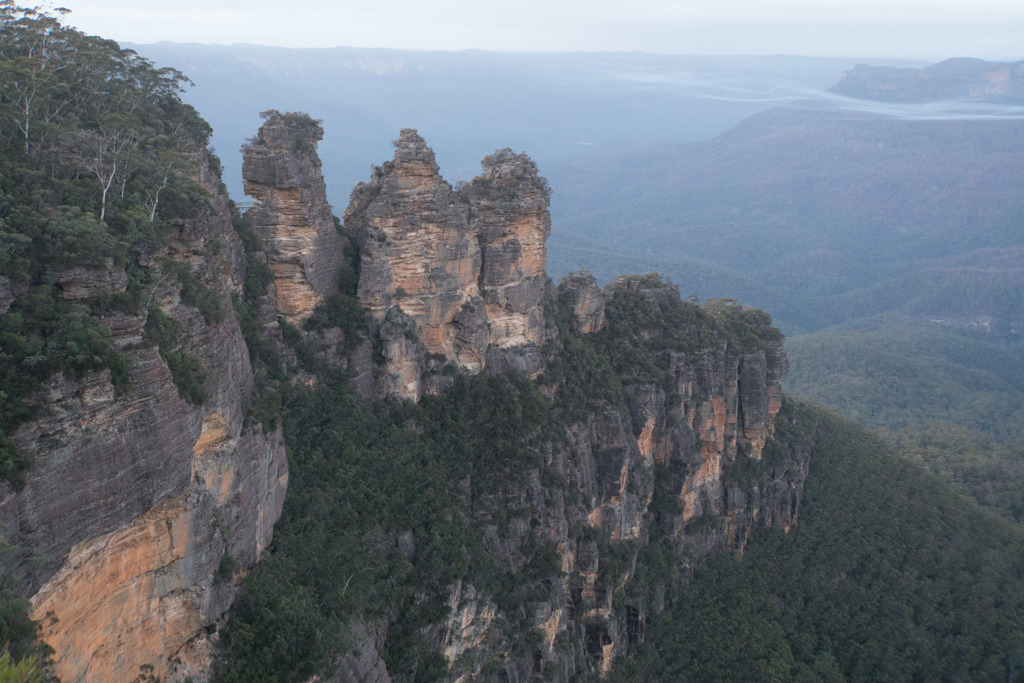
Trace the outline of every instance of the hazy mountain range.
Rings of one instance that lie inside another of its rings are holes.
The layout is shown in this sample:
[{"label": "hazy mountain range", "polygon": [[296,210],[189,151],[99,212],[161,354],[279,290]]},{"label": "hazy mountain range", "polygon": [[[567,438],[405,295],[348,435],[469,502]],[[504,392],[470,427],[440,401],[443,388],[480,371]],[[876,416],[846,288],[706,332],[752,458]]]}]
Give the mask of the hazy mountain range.
[{"label": "hazy mountain range", "polygon": [[[340,215],[356,182],[368,179],[370,166],[391,157],[388,142],[404,127],[417,128],[433,147],[450,183],[476,175],[481,157],[505,146],[530,154],[547,173],[550,161],[595,153],[608,154],[649,144],[704,140],[722,132],[751,114],[828,89],[858,60],[780,56],[760,57],[693,57],[631,53],[556,53],[427,52],[353,48],[299,50],[248,45],[222,46],[162,43],[131,46],[159,65],[179,68],[197,84],[184,95],[214,127],[213,143],[224,162],[226,183],[235,199],[241,198],[239,145],[258,128],[263,110],[304,111],[324,121],[325,138],[320,147],[329,198]],[[891,65],[912,66],[908,61],[892,61]]]}]

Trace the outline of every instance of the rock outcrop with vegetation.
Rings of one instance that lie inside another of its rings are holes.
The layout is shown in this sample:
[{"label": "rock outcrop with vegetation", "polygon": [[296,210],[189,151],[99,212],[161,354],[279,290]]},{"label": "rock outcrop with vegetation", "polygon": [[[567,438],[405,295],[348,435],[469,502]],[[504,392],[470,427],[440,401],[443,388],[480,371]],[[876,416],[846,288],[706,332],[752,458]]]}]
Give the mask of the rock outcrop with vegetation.
[{"label": "rock outcrop with vegetation", "polygon": [[254,387],[249,355],[231,304],[247,275],[244,256],[216,160],[205,149],[210,129],[177,95],[187,80],[174,70],[156,68],[132,52],[66,28],[54,17],[5,4],[0,7],[0,126],[5,144],[0,150],[0,266],[4,284],[4,312],[0,319],[0,470],[0,523],[5,545],[0,567],[3,637],[17,654],[24,651],[34,630],[23,623],[23,609],[39,624],[38,636],[52,651],[52,672],[63,680],[131,680],[143,674],[169,679],[209,667],[205,630],[226,613],[242,579],[269,543],[284,500],[288,468],[280,428],[248,418]]},{"label": "rock outcrop with vegetation", "polygon": [[[5,59],[51,85],[50,97],[80,92],[55,62],[35,61],[19,41],[60,37],[53,45],[98,59],[83,75],[117,82],[125,109],[81,91],[80,104],[95,116],[20,118],[17,106],[5,109],[5,149],[2,296],[4,341],[3,494],[5,597],[35,620],[60,678],[209,677],[211,655],[222,654],[217,674],[231,680],[276,679],[334,670],[337,677],[524,678],[542,672],[555,679],[602,673],[642,641],[646,620],[690,568],[718,550],[743,548],[753,526],[793,526],[807,462],[765,460],[786,359],[765,315],[723,301],[697,307],[656,275],[621,279],[603,292],[587,274],[575,274],[557,292],[545,273],[549,188],[528,156],[503,149],[483,159],[483,175],[454,189],[441,178],[433,153],[414,130],[402,130],[394,157],[354,190],[342,229],[327,206],[316,145],[323,131],[308,115],[272,112],[243,154],[246,190],[257,202],[242,218],[234,213],[205,144],[210,130],[177,96],[184,80],[108,43],[83,37],[47,16],[19,9],[5,23]],[[252,571],[226,629],[215,628]],[[290,474],[283,444],[289,443],[296,465]],[[348,657],[346,637],[360,650]]]},{"label": "rock outcrop with vegetation", "polygon": [[[416,131],[405,129],[396,142],[396,155],[353,191],[343,230],[356,246],[357,282],[346,292],[368,311],[347,334],[347,357],[341,364],[329,361],[307,325],[286,337],[287,365],[309,379],[295,385],[287,372],[274,384],[293,457],[292,487],[271,557],[260,565],[223,636],[228,649],[222,674],[227,680],[277,679],[334,670],[339,680],[367,675],[434,680],[600,677],[643,642],[647,622],[699,564],[717,552],[743,551],[753,528],[794,528],[807,469],[807,452],[792,457],[770,447],[787,359],[768,315],[721,299],[701,305],[681,299],[675,287],[654,274],[621,278],[602,290],[587,273],[576,273],[555,289],[544,272],[549,188],[527,156],[502,149],[484,160],[484,175],[454,189],[441,178],[433,153]],[[361,385],[369,361],[376,390]],[[339,646],[347,637],[359,645],[352,656]]]},{"label": "rock outcrop with vegetation", "polygon": [[323,134],[318,122],[303,114],[283,114],[272,110],[263,113],[264,122],[255,138],[243,148],[243,175],[246,193],[256,199],[256,205],[247,212],[252,228],[262,239],[269,267],[273,273],[276,310],[289,324],[298,324],[311,316],[316,306],[339,292],[339,273],[344,263],[345,241],[336,230],[330,207],[327,203],[320,161],[315,149]]},{"label": "rock outcrop with vegetation", "polygon": [[[542,301],[547,283],[545,241],[550,232],[549,190],[529,157],[504,149],[484,159],[485,174],[456,191],[441,176],[432,151],[414,129],[404,129],[396,143],[395,159],[377,168],[371,181],[357,185],[343,219],[359,247],[358,301],[369,309],[380,354],[383,393],[415,399],[444,387],[454,371],[476,374],[490,363],[507,366],[518,364],[526,375],[539,372],[538,347],[545,337]],[[448,375],[441,378],[425,376],[434,367],[452,364]]]}]

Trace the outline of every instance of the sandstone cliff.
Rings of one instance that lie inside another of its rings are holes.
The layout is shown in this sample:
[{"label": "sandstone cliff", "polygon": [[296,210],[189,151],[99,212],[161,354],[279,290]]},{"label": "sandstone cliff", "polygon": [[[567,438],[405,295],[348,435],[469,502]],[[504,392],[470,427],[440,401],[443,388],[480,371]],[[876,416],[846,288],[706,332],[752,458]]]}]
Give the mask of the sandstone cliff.
[{"label": "sandstone cliff", "polygon": [[[484,551],[517,581],[518,603],[489,591],[469,573],[443,589],[440,620],[420,630],[427,645],[445,659],[444,681],[523,681],[537,679],[564,681],[608,675],[617,661],[643,644],[649,618],[663,610],[695,568],[714,552],[743,552],[756,526],[790,530],[795,525],[808,467],[807,455],[769,448],[781,402],[780,380],[787,366],[780,337],[763,314],[730,303],[710,302],[703,307],[681,299],[676,288],[652,275],[620,278],[602,291],[587,273],[575,273],[558,286],[557,305],[549,302],[549,336],[540,383],[550,395],[563,432],[537,448],[538,467],[504,472],[496,486],[468,478],[458,483],[459,496],[470,503]],[[390,618],[376,622],[371,634],[362,624],[355,625],[356,653],[344,656],[335,669],[337,680],[359,680],[368,670],[383,680],[389,673],[380,655],[403,618],[398,606]],[[390,344],[412,343],[416,321],[392,307],[381,326],[410,331],[389,336]],[[414,565],[419,551],[412,531],[383,542],[376,530],[374,545],[388,544]],[[592,353],[615,357],[615,379],[582,378],[595,369]],[[416,600],[429,600],[430,590],[425,588]]]},{"label": "sandstone cliff", "polygon": [[[350,292],[342,285],[346,248],[327,207],[315,146],[323,132],[308,116],[272,112],[245,154],[246,189],[258,200],[245,219],[258,235],[243,247],[216,177],[203,177],[213,205],[194,219],[176,221],[156,252],[138,255],[140,265],[160,269],[142,314],[107,313],[116,346],[131,361],[128,388],[116,391],[107,370],[76,379],[55,376],[35,400],[39,412],[13,435],[32,460],[24,490],[3,489],[0,520],[23,552],[10,566],[25,575],[44,640],[55,649],[56,673],[64,680],[203,679],[217,644],[203,629],[226,615],[241,580],[268,544],[283,504],[288,474],[281,428],[267,432],[251,415],[255,374],[271,366],[251,363],[231,301],[245,289],[249,341],[284,357],[274,370],[278,388],[317,385],[320,370],[346,367],[358,395],[412,398],[444,391],[458,375],[503,374],[531,378],[560,423],[531,442],[529,467],[514,466],[496,485],[459,480],[459,496],[471,508],[477,547],[520,586],[501,596],[469,573],[439,587],[415,589],[415,602],[440,589],[444,609],[417,633],[443,661],[447,681],[557,679],[607,675],[617,659],[642,644],[649,614],[660,611],[693,567],[713,552],[743,550],[755,526],[793,527],[807,470],[806,457],[780,457],[769,448],[787,359],[765,315],[733,305],[683,302],[675,288],[652,275],[621,278],[602,290],[588,273],[572,274],[555,290],[544,271],[550,226],[547,185],[528,156],[502,149],[483,160],[484,174],[456,190],[440,177],[434,154],[414,130],[402,130],[393,159],[354,190],[344,223],[358,250],[358,282]],[[332,680],[388,680],[388,639],[404,617],[402,604],[349,623],[353,652],[336,653]],[[67,299],[84,302],[122,290],[125,270],[106,262],[96,269],[72,268],[51,275]],[[363,540],[415,564],[418,541],[411,531],[379,528]],[[195,358],[204,371],[203,392],[186,392],[170,364],[171,353]],[[268,271],[266,287],[255,293],[242,286],[257,265]],[[323,313],[346,295],[366,309]]]},{"label": "sandstone cliff", "polygon": [[[505,149],[483,159],[484,174],[455,189],[441,177],[433,152],[414,130],[404,129],[395,144],[396,154],[354,190],[344,217],[345,231],[357,245],[359,270],[355,296],[369,314],[368,340],[345,361],[362,396],[392,395],[412,399],[444,390],[457,374],[501,373],[538,378],[564,420],[562,437],[547,443],[543,467],[501,480],[498,493],[478,491],[471,479],[459,484],[482,528],[483,549],[511,574],[541,593],[511,611],[468,575],[445,589],[445,618],[423,631],[429,645],[447,661],[447,680],[496,680],[525,680],[539,675],[556,680],[609,673],[616,659],[642,643],[648,613],[662,609],[667,594],[712,552],[742,551],[757,525],[790,529],[795,523],[807,466],[806,458],[764,458],[781,402],[780,379],[787,367],[780,337],[763,315],[725,302],[701,307],[681,300],[676,289],[653,275],[622,278],[602,290],[588,273],[573,273],[555,292],[545,272],[549,190],[530,158]],[[336,664],[336,681],[389,675],[382,659],[395,615],[352,627],[358,651]],[[612,390],[585,377],[595,370],[575,356],[598,353],[614,360]],[[282,225],[281,205],[262,200],[255,217],[258,225]],[[559,572],[538,577],[534,567],[539,547],[552,547]],[[416,545],[410,532],[392,540],[406,560],[415,562]],[[542,641],[527,654],[520,653],[525,631],[536,628]],[[317,181],[296,190],[321,202]],[[650,579],[652,552],[666,573]],[[299,154],[294,148],[274,152],[279,160]],[[255,174],[249,159],[247,182],[252,188]],[[263,232],[270,262],[275,247]],[[366,391],[364,382],[377,382],[377,391]],[[324,246],[306,255],[316,261]]]},{"label": "sandstone cliff", "polygon": [[258,202],[248,212],[248,217],[264,243],[268,263],[273,271],[277,313],[290,323],[297,324],[310,316],[316,306],[338,291],[338,277],[344,263],[345,240],[337,233],[326,193],[316,146],[324,134],[318,122],[303,114],[283,114],[274,110],[263,113],[265,121],[256,136],[243,150],[243,175],[245,192]]},{"label": "sandstone cliff", "polygon": [[1024,62],[991,62],[969,58],[953,58],[922,69],[873,66],[859,63],[852,70],[844,72],[842,78],[832,91],[841,95],[878,101],[916,103],[947,100],[967,100],[1018,103],[1024,98]]},{"label": "sandstone cliff", "polygon": [[[539,675],[555,680],[570,680],[581,674],[605,675],[617,659],[642,643],[648,613],[662,609],[666,593],[711,553],[732,550],[742,552],[754,526],[778,527],[787,531],[795,524],[808,464],[805,455],[793,459],[765,458],[765,443],[771,438],[781,403],[780,379],[787,366],[781,344],[767,328],[758,330],[766,336],[756,343],[731,341],[720,331],[711,337],[704,331],[704,347],[666,353],[664,375],[623,378],[624,406],[598,400],[582,420],[568,426],[565,444],[550,451],[545,469],[555,474],[559,486],[544,485],[544,470],[503,485],[499,501],[491,501],[503,520],[485,528],[485,548],[513,571],[523,571],[537,542],[555,542],[563,575],[548,578],[548,598],[522,606],[530,624],[544,636],[530,657],[494,657],[509,640],[508,618],[471,587],[455,585],[449,597],[453,618],[438,627],[434,639],[450,664],[450,680],[476,680],[488,663],[501,662],[501,680],[527,680]],[[674,287],[647,276],[619,279],[601,293],[586,274],[573,274],[560,286],[560,299],[578,329],[594,330],[593,311],[604,310],[605,301],[616,304],[616,323],[622,323],[621,311],[646,301],[647,315],[673,317],[685,306]],[[670,547],[670,572],[652,581],[652,561]]]},{"label": "sandstone cliff", "polygon": [[[172,232],[157,253],[138,255],[149,267],[163,261],[164,275],[148,293],[148,310],[136,315],[109,312],[102,322],[111,328],[116,348],[129,360],[130,380],[123,391],[113,388],[109,371],[95,372],[75,381],[57,374],[33,400],[39,410],[12,435],[20,450],[32,459],[23,490],[0,489],[0,517],[6,539],[22,551],[3,570],[23,575],[32,594],[32,617],[41,624],[43,640],[54,650],[55,673],[62,681],[132,680],[145,673],[172,681],[200,673],[186,664],[203,646],[198,637],[231,606],[238,584],[271,539],[273,526],[281,512],[288,475],[281,430],[266,431],[245,417],[254,386],[248,353],[232,310],[231,297],[245,279],[244,259],[224,191],[201,159],[201,181],[211,194],[213,204],[196,218],[174,222]],[[94,272],[76,268],[56,278],[68,297],[83,301],[112,287],[123,287],[122,275],[109,265]],[[188,354],[204,367],[206,400],[197,405],[183,399],[161,351]],[[155,348],[145,326],[160,317],[178,331],[173,348]],[[183,295],[184,286],[209,294],[202,312]],[[209,665],[209,657],[198,657],[199,668]]]},{"label": "sandstone cliff", "polygon": [[490,344],[499,349],[541,343],[544,325],[542,300],[548,279],[545,269],[547,256],[545,243],[550,234],[549,191],[546,181],[538,175],[537,168],[525,154],[516,155],[506,147],[485,158],[482,163],[485,173],[464,187],[460,193],[468,199],[471,218],[478,232],[482,256],[480,283],[486,305]]},{"label": "sandstone cliff", "polygon": [[[544,334],[542,301],[547,282],[545,241],[550,232],[547,187],[530,158],[503,149],[483,161],[485,173],[457,192],[440,176],[433,152],[413,129],[404,129],[396,142],[395,158],[377,169],[370,182],[357,185],[344,218],[346,229],[356,237],[360,261],[358,299],[370,311],[374,325],[373,335],[380,341],[384,392],[415,399],[426,391],[435,391],[445,383],[425,376],[430,361],[473,374],[484,369],[495,352],[536,349]],[[538,371],[537,355],[522,368],[528,374]]]}]

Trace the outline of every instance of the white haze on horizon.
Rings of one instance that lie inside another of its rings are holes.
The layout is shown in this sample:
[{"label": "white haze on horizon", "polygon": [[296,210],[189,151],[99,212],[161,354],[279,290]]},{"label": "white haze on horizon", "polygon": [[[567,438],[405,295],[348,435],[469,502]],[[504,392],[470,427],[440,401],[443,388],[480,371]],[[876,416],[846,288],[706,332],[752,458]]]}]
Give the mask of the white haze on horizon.
[{"label": "white haze on horizon", "polygon": [[59,4],[71,10],[69,23],[87,32],[137,44],[165,41],[217,44],[249,43],[290,47],[331,47],[340,45],[434,50],[571,51],[643,51],[652,53],[709,55],[768,54],[920,58],[936,61],[949,57],[971,56],[992,60],[1017,60],[1023,56],[1020,37],[1024,35],[1024,4],[1016,0],[746,0],[518,0],[515,4],[502,0],[300,0],[285,4],[275,0],[177,0],[174,4],[133,0],[65,0]]},{"label": "white haze on horizon", "polygon": [[844,111],[882,116],[904,120],[1013,120],[1024,119],[1024,103],[1018,104],[973,100],[947,100],[916,103],[888,102],[855,98],[838,94],[826,89],[814,88],[795,81],[768,85],[752,85],[749,78],[711,78],[689,73],[654,71],[614,71],[601,74],[608,81],[649,87],[671,92],[678,97],[739,103],[787,105],[797,102],[834,111]]}]

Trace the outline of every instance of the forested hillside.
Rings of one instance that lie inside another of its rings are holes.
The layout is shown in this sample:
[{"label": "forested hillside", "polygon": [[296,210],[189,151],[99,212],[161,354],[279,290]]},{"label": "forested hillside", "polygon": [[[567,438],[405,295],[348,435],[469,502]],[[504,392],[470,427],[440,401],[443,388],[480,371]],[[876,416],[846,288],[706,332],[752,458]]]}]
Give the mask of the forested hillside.
[{"label": "forested hillside", "polygon": [[1021,343],[981,331],[961,331],[898,316],[887,316],[853,322],[810,335],[790,336],[787,346],[792,355],[792,367],[787,381],[791,391],[835,407],[869,428],[899,430],[936,422],[946,423],[989,435],[1001,441],[1024,441],[1024,358]]},{"label": "forested hillside", "polygon": [[810,448],[813,452],[799,527],[787,536],[777,532],[760,533],[742,558],[717,556],[695,573],[694,582],[680,591],[679,600],[651,626],[649,640],[637,658],[616,669],[617,680],[779,680],[1018,680],[1024,665],[1024,534],[1019,527],[953,493],[947,484],[900,458],[890,445],[840,416],[813,405],[790,402],[779,417],[778,445],[782,448]]},{"label": "forested hillside", "polygon": [[288,467],[280,434],[251,416],[252,372],[230,296],[245,278],[242,249],[232,225],[233,209],[220,182],[218,160],[206,151],[211,128],[179,96],[189,80],[109,41],[67,28],[61,15],[1,2],[0,7],[0,644],[25,668],[33,668],[30,652],[51,652],[49,674],[66,679],[125,680],[168,673],[168,658],[227,611],[238,588],[234,575],[250,568],[268,542],[284,496]]}]

